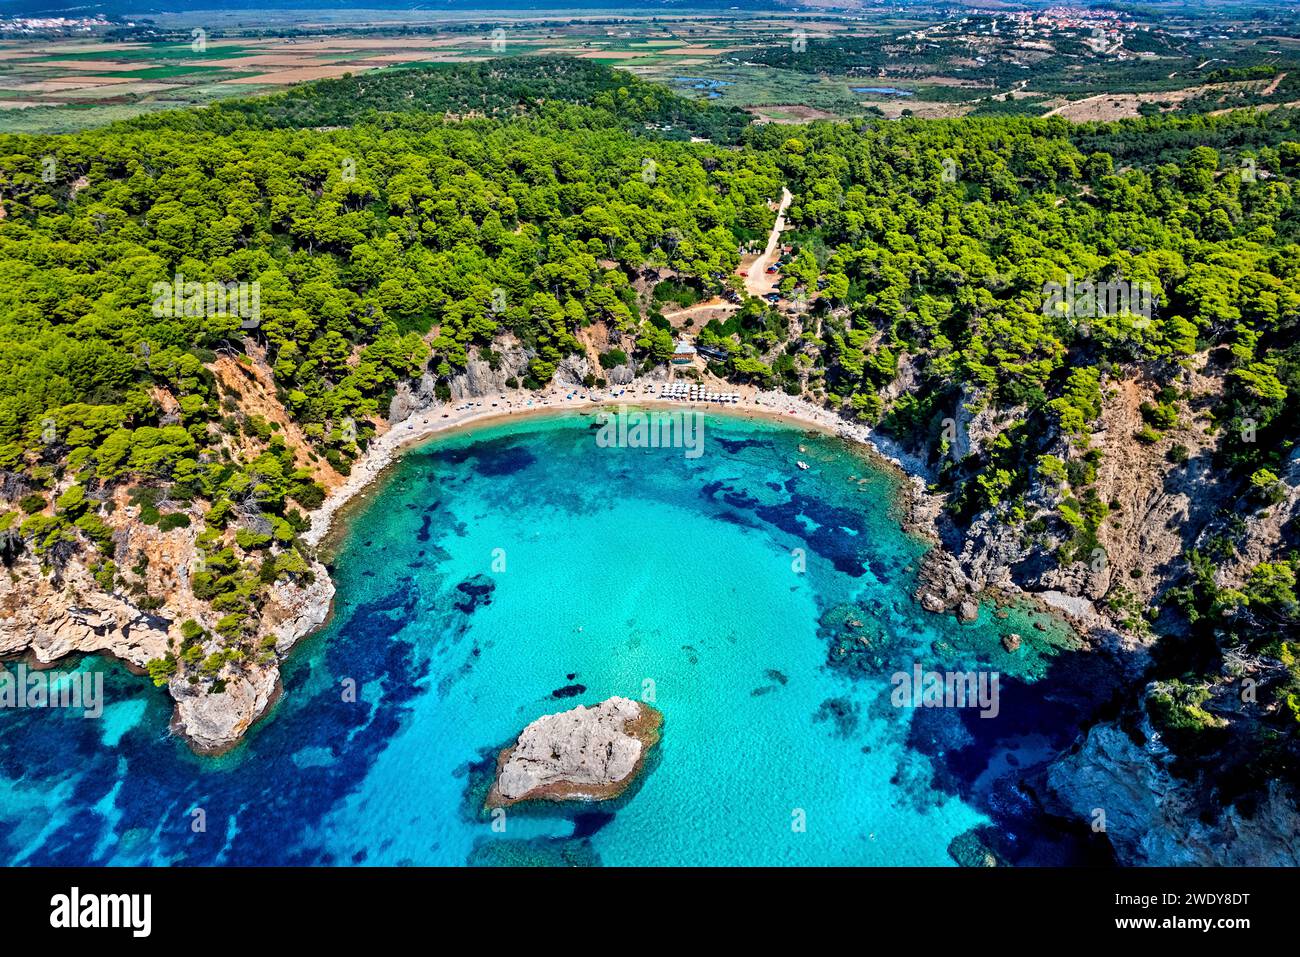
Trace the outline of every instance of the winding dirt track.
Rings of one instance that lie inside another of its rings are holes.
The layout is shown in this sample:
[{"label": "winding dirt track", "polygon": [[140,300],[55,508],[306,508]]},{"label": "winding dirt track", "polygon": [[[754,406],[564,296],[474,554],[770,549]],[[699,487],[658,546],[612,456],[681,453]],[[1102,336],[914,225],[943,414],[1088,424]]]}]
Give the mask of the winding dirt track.
[{"label": "winding dirt track", "polygon": [[[764,251],[749,267],[745,275],[745,286],[747,294],[757,297],[765,296],[779,279],[779,274],[768,274],[765,269],[777,260],[781,232],[785,229],[785,215],[793,198],[789,190],[783,186],[781,203]],[[711,310],[734,310],[739,308],[738,304],[730,302],[720,297],[713,298],[663,316],[671,323],[690,314]]]},{"label": "winding dirt track", "polygon": [[745,278],[745,287],[748,295],[760,297],[770,292],[772,286],[780,278],[775,274],[767,274],[766,269],[775,262],[778,257],[777,251],[779,247],[780,235],[785,226],[785,215],[793,198],[789,190],[783,187],[781,201],[774,224],[764,251],[750,266]]}]

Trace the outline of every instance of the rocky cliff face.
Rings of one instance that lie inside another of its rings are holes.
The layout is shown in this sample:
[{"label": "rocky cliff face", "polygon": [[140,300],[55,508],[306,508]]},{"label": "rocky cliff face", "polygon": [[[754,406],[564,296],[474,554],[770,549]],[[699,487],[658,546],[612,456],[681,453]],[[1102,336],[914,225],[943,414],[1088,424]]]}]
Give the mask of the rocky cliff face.
[{"label": "rocky cliff face", "polygon": [[[1124,727],[1140,720],[1144,729],[1130,737],[1115,721],[1096,725],[1045,769],[1051,811],[1089,825],[1097,812],[1105,815],[1106,831],[1119,862],[1129,865],[1300,864],[1296,796],[1278,782],[1218,800],[1218,785],[1235,775],[1233,752],[1245,754],[1269,731],[1237,700],[1243,675],[1263,686],[1283,686],[1291,678],[1279,662],[1236,663],[1232,674],[1208,681],[1209,708],[1226,741],[1191,759],[1180,747],[1178,760],[1151,727],[1142,703],[1156,636],[1122,607],[1151,608],[1180,577],[1185,552],[1224,532],[1231,514],[1236,557],[1215,569],[1219,586],[1239,587],[1254,567],[1295,547],[1300,531],[1300,451],[1289,460],[1276,501],[1267,506],[1247,505],[1231,477],[1212,463],[1222,435],[1211,430],[1206,412],[1214,408],[1224,389],[1223,371],[1202,354],[1191,361],[1177,382],[1176,423],[1153,436],[1142,411],[1155,405],[1162,387],[1138,366],[1103,384],[1101,412],[1087,437],[1087,445],[1101,453],[1091,487],[1110,510],[1097,533],[1097,550],[1082,560],[1062,562],[1058,556],[1072,534],[1058,516],[1066,492],[1057,482],[1036,478],[1022,497],[974,516],[960,529],[940,514],[931,523],[948,548],[932,550],[923,564],[915,597],[927,610],[970,618],[979,592],[1024,592],[1069,618],[1093,649],[1108,652],[1131,694]],[[978,395],[962,394],[951,426],[950,447],[955,464],[989,453],[1012,417],[985,409]],[[1078,461],[1082,448],[1058,437],[1044,451],[1064,461]],[[916,489],[914,499],[937,499]]]},{"label": "rocky cliff face", "polygon": [[[72,654],[101,654],[116,658],[138,673],[144,673],[147,663],[177,652],[182,641],[180,623],[191,618],[212,635],[217,616],[190,591],[187,572],[195,560],[194,535],[187,528],[165,532],[147,525],[121,526],[131,532],[121,542],[131,553],[149,556],[141,576],[132,576],[144,594],[166,594],[166,601],[154,610],[142,610],[140,596],[118,585],[107,592],[78,556],[67,562],[57,580],[46,574],[29,554],[20,555],[0,575],[0,656],[29,654],[43,664]],[[325,566],[312,562],[310,583],[297,584],[282,580],[272,585],[255,633],[247,643],[260,649],[264,639],[273,638],[273,646],[257,655],[226,664],[210,677],[182,671],[166,685],[176,704],[173,727],[198,753],[218,753],[232,747],[274,700],[279,680],[279,664],[297,640],[320,626],[327,619],[334,590]],[[202,649],[205,656],[220,649],[220,641],[210,638]]]},{"label": "rocky cliff face", "polygon": [[528,800],[604,800],[622,794],[642,768],[648,751],[658,742],[662,716],[651,706],[616,696],[590,708],[579,706],[567,712],[543,716],[525,728],[514,745],[499,755],[497,775],[487,799],[488,807],[500,807]]},{"label": "rocky cliff face", "polygon": [[153,613],[142,611],[120,595],[105,593],[82,564],[72,562],[57,585],[41,573],[35,562],[24,555],[7,574],[0,572],[0,655],[9,656],[30,652],[40,663],[51,663],[67,655],[103,653],[117,658],[139,671],[150,660],[161,656],[169,649],[169,621]]},{"label": "rocky cliff face", "polygon": [[[528,373],[528,366],[535,354],[513,338],[505,337],[494,344],[495,361],[491,364],[481,359],[471,359],[463,372],[451,377],[448,382],[453,401],[480,398],[504,394],[513,390],[508,381],[522,382]],[[582,386],[584,379],[593,370],[590,361],[584,355],[570,354],[559,363],[553,377],[555,387],[565,388]],[[396,407],[391,408],[390,421],[395,423],[434,402],[431,381],[414,393],[407,387],[399,390]]]},{"label": "rocky cliff face", "polygon": [[[435,400],[434,390],[437,381],[427,372],[419,381],[414,383],[405,381],[398,384],[393,397],[390,401],[387,419],[393,426],[404,421],[432,404]],[[486,363],[481,364],[486,367]]]},{"label": "rocky cliff face", "polygon": [[[958,609],[967,594],[985,590],[1030,593],[1075,620],[1085,630],[1115,627],[1105,604],[1120,594],[1140,605],[1149,605],[1172,583],[1186,551],[1219,525],[1222,508],[1233,503],[1223,475],[1210,464],[1218,439],[1199,415],[1208,397],[1222,390],[1222,377],[1203,374],[1206,357],[1201,355],[1185,375],[1186,396],[1178,402],[1178,424],[1155,441],[1139,441],[1135,436],[1143,428],[1142,405],[1154,400],[1157,388],[1138,368],[1106,386],[1101,414],[1088,438],[1089,447],[1101,453],[1092,488],[1110,510],[1097,533],[1097,549],[1067,562],[1059,558],[1072,533],[1058,512],[1069,491],[1057,483],[1036,475],[1022,497],[973,516],[961,530],[939,518],[935,523],[955,561],[938,556],[917,598],[933,611]],[[996,413],[984,407],[980,396],[963,394],[953,424],[952,452],[956,461],[987,453],[1018,412]],[[1265,555],[1279,543],[1283,527],[1300,508],[1299,491],[1271,514],[1252,524],[1243,550]],[[1077,460],[1082,452],[1059,437],[1045,450],[1063,461]]]},{"label": "rocky cliff face", "polygon": [[1300,536],[1300,447],[1291,454],[1285,473],[1280,476],[1282,483],[1279,500],[1269,506],[1258,509],[1245,523],[1243,533],[1236,543],[1238,559],[1235,563],[1220,569],[1219,584],[1236,587],[1242,584],[1252,568],[1262,562],[1270,561],[1289,547],[1294,547],[1295,539]]},{"label": "rocky cliff face", "polygon": [[1186,866],[1300,866],[1300,818],[1293,799],[1274,781],[1248,817],[1236,807],[1220,808],[1206,816],[1205,791],[1171,773],[1172,757],[1147,722],[1141,730],[1142,743],[1137,742],[1116,725],[1108,722],[1092,727],[1075,750],[1051,765],[1046,779],[1059,812],[1104,830],[1120,862],[1130,865]]},{"label": "rocky cliff face", "polygon": [[168,689],[177,704],[172,729],[185,737],[195,751],[204,754],[219,754],[233,747],[278,697],[280,690],[280,665],[298,640],[319,628],[328,618],[335,590],[327,570],[322,564],[312,562],[312,581],[301,585],[280,581],[274,584],[263,610],[254,644],[260,646],[262,639],[274,639],[273,650],[261,658],[225,666],[215,677],[191,680],[193,676],[176,675],[168,683]]},{"label": "rocky cliff face", "polygon": [[1027,410],[1022,406],[999,409],[988,403],[985,394],[968,390],[961,395],[952,424],[951,454],[958,463],[971,454],[984,449],[1013,422],[1022,416]]},{"label": "rocky cliff face", "polygon": [[[1143,429],[1142,404],[1153,401],[1158,387],[1137,367],[1105,387],[1100,418],[1094,424],[1088,443],[1101,454],[1093,487],[1099,500],[1108,504],[1110,511],[1098,532],[1099,552],[1062,565],[1054,554],[1069,536],[1057,514],[1064,495],[1055,483],[1035,480],[1017,511],[1005,505],[973,517],[956,551],[964,572],[977,587],[1018,587],[1031,591],[1053,591],[1098,602],[1120,588],[1146,604],[1164,589],[1183,554],[1214,521],[1230,490],[1223,486],[1223,475],[1209,464],[1218,439],[1199,416],[1206,397],[1222,392],[1222,376],[1204,374],[1207,357],[1202,354],[1185,376],[1188,398],[1177,402],[1179,423],[1155,441],[1140,442],[1135,436]],[[954,450],[961,456],[988,450],[1011,418],[981,409],[973,415],[964,401],[955,424]],[[1060,439],[1047,451],[1066,461],[1079,455]],[[1175,448],[1181,448],[1185,462],[1170,461]]]},{"label": "rocky cliff face", "polygon": [[519,382],[526,374],[530,357],[519,345],[510,345],[497,352],[501,359],[494,370],[489,363],[479,359],[473,359],[468,363],[465,371],[451,378],[449,384],[453,400],[471,399],[500,394],[508,390],[507,380],[513,378]]},{"label": "rocky cliff face", "polygon": [[277,698],[279,682],[279,666],[265,666],[258,664],[221,676],[221,691],[216,691],[212,680],[190,684],[187,678],[178,675],[170,680],[167,688],[176,703],[171,728],[186,739],[196,753],[214,755],[230,750]]}]

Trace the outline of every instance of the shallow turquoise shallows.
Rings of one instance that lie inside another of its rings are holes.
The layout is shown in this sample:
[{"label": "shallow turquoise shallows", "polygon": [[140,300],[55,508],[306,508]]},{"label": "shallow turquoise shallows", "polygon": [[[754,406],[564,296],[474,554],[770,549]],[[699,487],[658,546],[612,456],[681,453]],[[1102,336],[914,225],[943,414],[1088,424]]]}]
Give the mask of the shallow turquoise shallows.
[{"label": "shallow turquoise shallows", "polygon": [[[900,531],[893,479],[838,439],[771,423],[709,416],[700,457],[681,448],[602,448],[593,415],[568,414],[518,421],[442,438],[410,452],[354,511],[333,563],[338,592],[332,623],[299,646],[284,669],[284,697],[235,752],[202,760],[167,733],[168,700],[145,681],[95,658],[79,667],[106,671],[109,705],[103,720],[31,709],[0,713],[0,859],[18,863],[244,863],[729,865],[948,864],[990,844],[1027,861],[1071,859],[1013,781],[1072,733],[1079,711],[1061,689],[1078,686],[1074,635],[1037,610],[986,605],[972,625],[926,613],[911,598],[924,544]],[[516,807],[496,821],[481,810],[496,753],[535,717],[614,696],[651,700],[664,715],[663,736],[637,784],[617,800],[597,805]],[[892,703],[892,674],[925,670],[980,670],[1000,675],[1000,714],[984,719],[977,708],[910,708]],[[1018,651],[1006,652],[1000,639],[1013,631],[1023,638]]]}]

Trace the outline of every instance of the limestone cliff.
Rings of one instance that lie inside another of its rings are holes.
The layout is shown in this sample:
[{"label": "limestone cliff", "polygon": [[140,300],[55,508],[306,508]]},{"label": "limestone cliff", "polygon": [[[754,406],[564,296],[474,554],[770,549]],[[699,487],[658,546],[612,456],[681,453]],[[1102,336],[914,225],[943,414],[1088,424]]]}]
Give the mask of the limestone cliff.
[{"label": "limestone cliff", "polygon": [[1053,764],[1046,778],[1058,812],[1104,830],[1120,862],[1129,865],[1182,866],[1300,866],[1300,817],[1294,800],[1278,782],[1271,783],[1248,815],[1236,806],[1214,807],[1206,799],[1206,790],[1172,772],[1173,757],[1147,722],[1139,733],[1140,743],[1111,721],[1093,726],[1075,749]]},{"label": "limestone cliff", "polygon": [[[39,663],[51,663],[70,654],[103,654],[120,660],[141,675],[149,662],[177,654],[183,643],[181,623],[192,619],[207,635],[199,648],[203,658],[221,649],[222,643],[213,636],[218,615],[191,592],[187,573],[197,559],[193,534],[188,528],[163,532],[155,526],[122,522],[118,544],[124,560],[132,555],[136,569],[124,571],[107,591],[79,554],[67,561],[56,576],[48,574],[29,553],[19,554],[0,574],[0,656],[32,655]],[[199,753],[216,753],[232,747],[275,699],[280,663],[298,639],[319,627],[327,619],[334,590],[325,566],[313,561],[301,582],[280,580],[269,587],[255,630],[244,642],[256,651],[206,674],[195,668],[182,668],[166,685],[176,704],[173,727]]]},{"label": "limestone cliff", "polygon": [[[1214,462],[1224,436],[1211,425],[1224,390],[1224,365],[1203,352],[1187,363],[1171,387],[1139,365],[1116,371],[1102,383],[1100,414],[1083,437],[1039,436],[1038,450],[1079,468],[1085,454],[1096,464],[1089,484],[1107,510],[1090,553],[1069,555],[1072,530],[1062,522],[1060,507],[1073,492],[1062,482],[1036,473],[1023,495],[955,521],[951,512],[922,514],[920,523],[947,547],[931,550],[921,568],[916,598],[927,611],[971,617],[974,597],[983,591],[1025,593],[1069,618],[1092,648],[1108,652],[1129,692],[1120,720],[1096,724],[1045,769],[1050,811],[1089,826],[1096,812],[1104,813],[1110,845],[1121,864],[1300,864],[1296,794],[1279,780],[1261,781],[1238,764],[1276,736],[1279,691],[1294,679],[1285,664],[1224,646],[1224,673],[1191,680],[1182,693],[1197,696],[1191,707],[1213,734],[1199,740],[1164,741],[1146,713],[1145,697],[1158,637],[1147,615],[1184,576],[1186,553],[1227,535],[1233,555],[1215,559],[1214,580],[1221,588],[1240,588],[1255,567],[1295,548],[1300,531],[1300,450],[1290,456],[1273,499],[1266,505],[1248,499],[1240,480]],[[957,399],[940,465],[947,479],[978,477],[1020,410],[993,413],[976,392]],[[1158,431],[1147,428],[1146,415],[1161,400],[1176,410],[1176,420]],[[1270,690],[1267,703],[1243,705],[1239,693],[1245,680]],[[943,502],[943,474],[937,487],[913,490],[916,502]],[[1169,625],[1176,632],[1187,625],[1174,614]]]},{"label": "limestone cliff", "polygon": [[61,584],[55,585],[30,558],[23,557],[5,574],[0,572],[0,655],[9,656],[30,652],[39,663],[51,663],[67,655],[81,653],[103,653],[116,657],[140,672],[149,660],[161,657],[169,648],[170,621],[153,612],[142,611],[121,595],[105,592],[79,561],[65,570]]}]

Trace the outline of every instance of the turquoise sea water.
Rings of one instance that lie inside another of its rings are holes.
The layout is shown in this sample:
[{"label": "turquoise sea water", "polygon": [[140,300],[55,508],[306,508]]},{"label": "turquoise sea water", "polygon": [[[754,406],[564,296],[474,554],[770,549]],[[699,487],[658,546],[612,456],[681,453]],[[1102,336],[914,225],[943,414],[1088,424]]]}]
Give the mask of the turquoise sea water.
[{"label": "turquoise sea water", "polygon": [[[924,544],[902,533],[893,506],[895,482],[838,439],[769,423],[710,416],[698,459],[678,449],[599,448],[593,417],[567,413],[442,438],[409,453],[357,509],[332,564],[339,592],[331,624],[299,646],[284,669],[285,697],[239,748],[220,759],[199,759],[166,732],[170,708],[164,693],[96,658],[80,667],[106,671],[109,703],[102,721],[51,711],[0,712],[0,859],[10,863],[721,864],[950,864],[978,839],[1019,862],[1074,861],[1077,843],[1039,815],[1018,779],[1037,759],[1068,741],[1092,704],[1091,660],[1062,625],[1030,609],[984,607],[973,625],[926,613],[911,598]],[[618,800],[598,805],[511,808],[501,831],[481,809],[495,753],[535,717],[616,695],[651,699],[664,716],[663,737],[638,784]],[[986,720],[971,708],[898,708],[891,701],[891,675],[918,662],[928,669],[986,669],[1000,673],[1000,715]],[[999,641],[1009,631],[1023,636],[1021,650],[1008,654]]]}]

